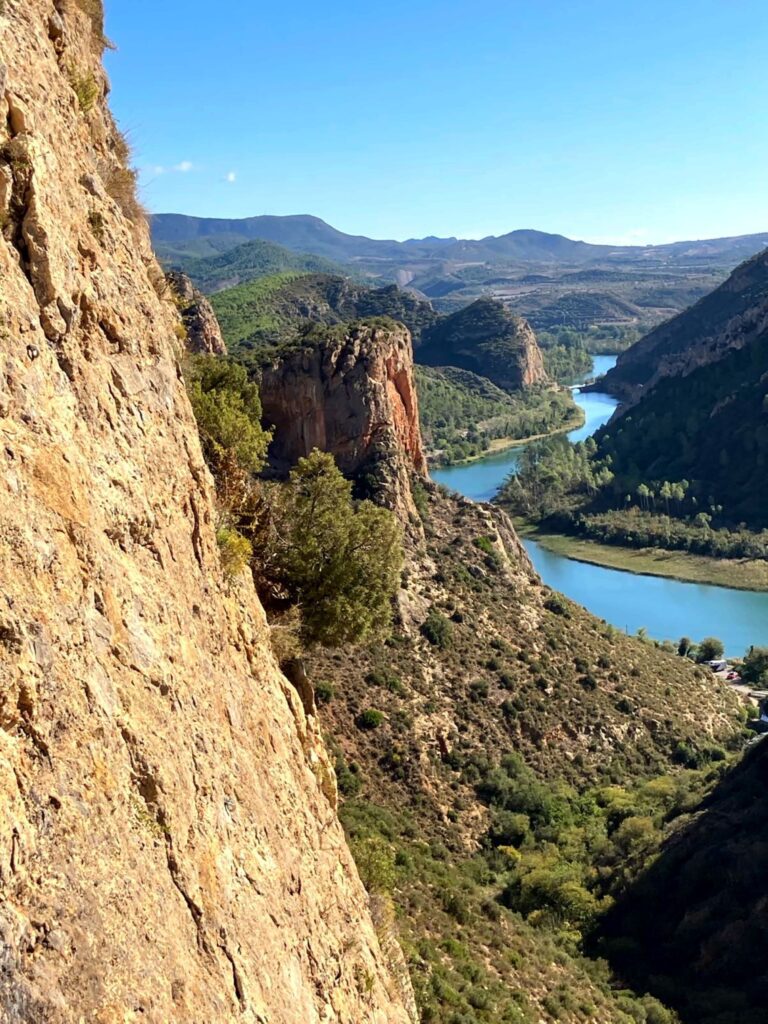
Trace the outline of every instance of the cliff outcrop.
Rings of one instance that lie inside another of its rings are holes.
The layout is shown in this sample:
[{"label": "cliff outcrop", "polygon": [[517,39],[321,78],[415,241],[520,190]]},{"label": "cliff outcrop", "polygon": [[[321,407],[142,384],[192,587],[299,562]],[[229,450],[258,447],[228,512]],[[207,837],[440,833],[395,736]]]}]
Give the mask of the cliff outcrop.
[{"label": "cliff outcrop", "polygon": [[418,352],[418,361],[427,365],[439,366],[448,365],[471,371],[487,378],[506,390],[515,391],[550,382],[544,367],[543,357],[532,328],[525,319],[514,316],[497,300],[483,298],[449,316],[441,318],[436,325],[423,332]]},{"label": "cliff outcrop", "polygon": [[359,879],[322,780],[326,758],[299,696],[274,664],[264,614],[249,583],[225,584],[218,564],[212,489],[179,369],[178,313],[165,292],[125,165],[126,149],[104,105],[101,9],[93,0],[5,0],[0,21],[0,223],[0,678],[0,1021],[57,1024],[81,1022],[317,1022],[406,1024],[409,989],[387,935],[383,954]]},{"label": "cliff outcrop", "polygon": [[426,476],[426,462],[421,442],[410,333],[403,325],[392,322],[384,325],[356,324],[314,328],[298,343],[273,359],[262,372],[261,397],[265,422],[276,429],[269,455],[274,469],[282,474],[315,447],[332,453],[343,473],[360,481],[382,504],[405,515],[415,513],[410,484],[412,475]]},{"label": "cliff outcrop", "polygon": [[221,330],[210,302],[194,285],[186,274],[176,271],[168,271],[165,276],[180,313],[183,327],[186,332],[186,347],[190,352],[200,354],[226,355],[227,351]]}]

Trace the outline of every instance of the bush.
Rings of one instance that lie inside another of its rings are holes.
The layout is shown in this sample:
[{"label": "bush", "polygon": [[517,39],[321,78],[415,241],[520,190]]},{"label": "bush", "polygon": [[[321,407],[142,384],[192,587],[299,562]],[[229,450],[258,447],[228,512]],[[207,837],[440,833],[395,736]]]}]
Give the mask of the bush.
[{"label": "bush", "polygon": [[200,433],[205,456],[215,475],[225,453],[231,452],[242,469],[251,473],[258,472],[264,464],[271,435],[261,428],[261,405],[258,387],[249,380],[246,370],[236,363],[212,355],[198,355],[189,358],[187,388]]},{"label": "bush", "polygon": [[430,644],[441,649],[445,649],[450,646],[452,638],[452,626],[449,620],[434,609],[431,609],[427,618],[421,627],[421,632]]},{"label": "bush", "polygon": [[106,190],[108,194],[115,202],[126,217],[135,223],[140,223],[146,218],[146,212],[138,197],[137,187],[138,173],[133,169],[120,166],[110,166],[103,175]]},{"label": "bush", "polygon": [[696,662],[700,664],[715,660],[722,658],[724,651],[724,645],[718,638],[712,637],[706,637],[699,643],[696,656]]},{"label": "bush", "polygon": [[768,648],[764,647],[754,647],[753,645],[745,656],[741,673],[742,679],[746,682],[755,685],[768,686]]},{"label": "bush", "polygon": [[567,618],[570,617],[570,609],[567,600],[558,593],[552,593],[544,600],[544,608],[553,613]]},{"label": "bush", "polygon": [[306,458],[300,459],[286,483],[269,489],[266,498],[272,522],[262,571],[269,582],[287,590],[300,605],[302,613],[302,635],[306,643],[332,647],[384,636],[391,630],[392,602],[399,586],[403,558],[401,529],[393,513],[365,501],[356,504],[352,499],[352,486],[337,469],[332,455],[315,450]]},{"label": "bush", "polygon": [[252,548],[250,542],[241,534],[237,530],[222,526],[217,532],[216,537],[219,548],[221,566],[226,578],[231,579],[240,574],[249,564],[252,554]]},{"label": "bush", "polygon": [[99,87],[92,73],[88,72],[84,74],[80,74],[77,69],[71,68],[68,73],[70,84],[77,98],[79,109],[84,115],[90,112],[99,96]]},{"label": "bush", "polygon": [[385,717],[382,712],[374,709],[367,709],[358,716],[356,722],[358,728],[369,731],[377,729],[383,722]]},{"label": "bush", "polygon": [[315,684],[315,698],[318,705],[325,705],[330,703],[333,699],[335,695],[335,688],[329,681],[321,680]]}]

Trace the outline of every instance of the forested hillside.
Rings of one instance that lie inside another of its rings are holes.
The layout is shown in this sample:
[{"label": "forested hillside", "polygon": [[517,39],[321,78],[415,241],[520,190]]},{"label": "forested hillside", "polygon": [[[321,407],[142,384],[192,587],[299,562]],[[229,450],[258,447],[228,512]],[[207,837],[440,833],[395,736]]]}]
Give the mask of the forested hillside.
[{"label": "forested hillside", "polygon": [[764,953],[768,929],[768,907],[765,894],[765,878],[768,871],[768,746],[761,741],[696,810],[696,816],[668,838],[658,859],[638,878],[600,926],[596,946],[613,959],[629,982],[642,988],[648,985],[679,1012],[685,1024],[763,1024],[766,1019],[765,991],[768,984],[768,966]]},{"label": "forested hillside", "polygon": [[617,365],[598,385],[601,390],[617,389],[628,401],[593,438],[575,447],[556,440],[525,451],[518,476],[506,485],[501,499],[511,511],[559,530],[615,545],[677,549],[724,558],[768,558],[768,395],[768,254],[764,253],[741,266],[724,285],[682,315],[642,339],[619,358]]},{"label": "forested hillside", "polygon": [[220,254],[201,258],[170,256],[165,260],[166,264],[185,272],[197,287],[208,294],[237,286],[242,283],[276,274],[288,272],[299,273],[338,273],[340,268],[331,261],[319,256],[297,253],[278,245],[260,240],[254,240]]}]

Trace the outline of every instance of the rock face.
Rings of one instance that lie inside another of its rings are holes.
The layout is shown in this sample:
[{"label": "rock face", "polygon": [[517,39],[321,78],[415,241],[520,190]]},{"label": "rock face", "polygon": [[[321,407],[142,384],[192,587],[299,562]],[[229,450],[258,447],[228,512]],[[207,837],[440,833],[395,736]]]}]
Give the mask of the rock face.
[{"label": "rock face", "polygon": [[187,334],[186,347],[191,353],[202,353],[218,355],[226,355],[227,349],[216,317],[209,301],[193,284],[185,274],[177,271],[168,271],[165,276],[180,311],[182,322]]},{"label": "rock face", "polygon": [[[274,664],[264,614],[249,583],[226,586],[219,568],[212,489],[178,366],[177,309],[157,294],[165,290],[132,196],[123,145],[104,106],[99,9],[75,0],[5,0],[0,17],[0,51],[4,58],[0,146],[0,461],[0,1021],[36,1024],[148,1022],[286,1024],[407,1024],[410,994],[390,941],[384,954],[334,810],[325,794],[327,758],[298,695]],[[76,98],[93,87],[98,97],[91,105]]]},{"label": "rock face", "polygon": [[665,378],[685,376],[699,368],[721,360],[734,351],[742,349],[761,337],[768,331],[768,249],[739,266],[721,286],[679,315],[657,327],[620,356],[616,365],[599,384],[601,390],[607,390],[631,404]]},{"label": "rock face", "polygon": [[514,391],[549,382],[544,366],[543,357],[532,329],[526,320],[512,315],[500,302],[490,299],[480,299],[454,314],[443,318],[433,327],[423,332],[417,360],[427,365],[439,366],[448,365],[471,371],[487,378],[506,390]]},{"label": "rock face", "polygon": [[393,323],[389,326],[345,325],[326,329],[320,326],[307,334],[302,345],[279,357],[263,370],[261,396],[265,421],[276,428],[270,456],[274,468],[282,474],[315,447],[332,453],[344,475],[357,478],[366,477],[378,500],[405,515],[415,511],[410,486],[411,474],[426,476],[426,462],[421,442],[410,333],[404,326]]}]

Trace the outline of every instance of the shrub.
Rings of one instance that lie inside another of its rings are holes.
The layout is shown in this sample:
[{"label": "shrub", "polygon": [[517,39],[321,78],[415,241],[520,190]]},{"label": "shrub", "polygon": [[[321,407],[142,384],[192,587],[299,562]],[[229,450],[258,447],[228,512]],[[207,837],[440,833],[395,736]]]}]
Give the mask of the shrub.
[{"label": "shrub", "polygon": [[768,648],[764,647],[754,647],[753,645],[745,656],[741,673],[743,680],[751,684],[763,686],[768,685]]},{"label": "shrub", "polygon": [[99,88],[94,76],[90,71],[82,74],[76,69],[70,68],[68,74],[70,84],[76,96],[80,111],[84,114],[88,114],[92,109],[99,95]]},{"label": "shrub", "polygon": [[553,593],[548,596],[544,602],[544,608],[555,614],[568,618],[571,614],[567,600],[559,594]]},{"label": "shrub", "polygon": [[421,632],[430,644],[441,649],[445,649],[450,646],[452,638],[452,627],[450,621],[434,609],[431,609],[427,618],[421,627]]},{"label": "shrub", "polygon": [[146,219],[146,212],[138,198],[137,185],[138,173],[135,169],[118,166],[110,166],[105,172],[103,176],[105,187],[108,194],[115,202],[126,217],[135,223],[139,223]]},{"label": "shrub", "polygon": [[358,728],[369,731],[377,729],[383,723],[385,715],[382,712],[374,709],[367,709],[358,716],[356,722]]},{"label": "shrub", "polygon": [[700,664],[715,660],[722,658],[724,651],[724,645],[718,638],[712,637],[706,637],[698,645],[696,656],[696,662]]},{"label": "shrub", "polygon": [[315,685],[315,698],[318,705],[325,705],[330,703],[333,699],[335,695],[335,688],[331,682],[324,680],[320,680]]},{"label": "shrub", "polygon": [[392,601],[398,589],[403,558],[401,528],[392,513],[367,501],[356,503],[352,501],[352,486],[337,469],[332,455],[314,450],[307,458],[300,459],[286,483],[269,489],[266,497],[272,522],[267,563],[261,568],[270,581],[285,588],[298,602],[302,611],[302,634],[306,643],[333,647],[369,638],[384,637],[392,626]]},{"label": "shrub", "polygon": [[88,217],[88,222],[91,230],[94,236],[100,244],[103,244],[104,239],[105,221],[103,215],[97,211],[92,211]]},{"label": "shrub", "polygon": [[231,452],[242,469],[253,474],[262,469],[271,435],[261,428],[261,405],[258,387],[249,380],[246,370],[236,363],[210,355],[200,355],[189,358],[187,374],[187,388],[202,440],[204,454],[215,475],[225,453]]},{"label": "shrub", "polygon": [[219,548],[221,566],[226,578],[231,579],[240,574],[249,563],[252,555],[252,548],[250,542],[241,534],[237,530],[222,526],[217,532],[216,537]]}]

